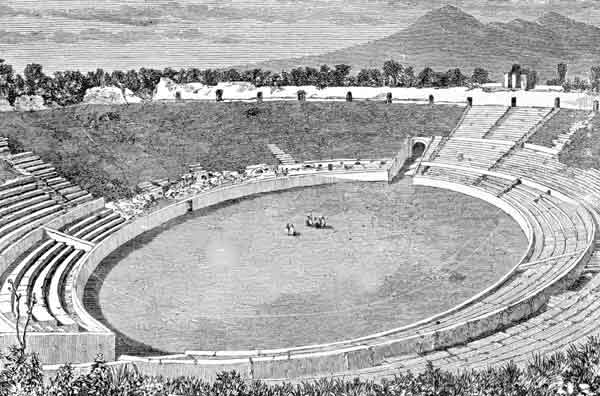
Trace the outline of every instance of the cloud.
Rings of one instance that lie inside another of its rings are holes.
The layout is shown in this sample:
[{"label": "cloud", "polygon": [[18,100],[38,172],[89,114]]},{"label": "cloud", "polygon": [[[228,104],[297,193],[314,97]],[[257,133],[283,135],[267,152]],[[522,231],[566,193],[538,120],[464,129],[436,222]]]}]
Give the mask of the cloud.
[{"label": "cloud", "polygon": [[2,5],[0,5],[0,17],[13,16],[17,15],[18,13],[16,10],[8,6]]},{"label": "cloud", "polygon": [[105,30],[94,28],[89,28],[76,32],[72,31],[60,30],[53,32],[35,31],[23,32],[19,32],[0,30],[0,44],[18,44],[40,42],[44,42],[62,44],[77,43],[90,41],[100,41],[106,44],[126,44],[138,42],[155,42],[163,40],[173,40],[202,41],[217,44],[239,43],[243,38],[232,34],[222,35],[210,35],[193,28],[158,31],[152,31],[143,29],[133,30],[123,30],[119,31],[111,30]]},{"label": "cloud", "polygon": [[84,21],[99,21],[134,26],[149,26],[157,23],[159,15],[149,9],[140,9],[126,5],[116,10],[110,9],[89,8],[69,10],[50,10],[45,12],[46,15]]},{"label": "cloud", "polygon": [[321,1],[309,0],[299,1],[277,1],[268,5],[251,2],[246,5],[220,5],[216,6],[200,3],[184,3],[176,1],[158,1],[150,3],[146,6],[142,5],[123,5],[107,8],[95,7],[35,10],[20,11],[32,15],[57,17],[75,20],[104,22],[139,27],[148,27],[168,23],[174,20],[201,21],[207,19],[227,20],[231,21],[248,20],[253,20],[266,23],[277,22],[295,23],[300,20],[305,21],[318,20],[349,24],[374,24],[379,22],[381,18],[365,14],[364,8],[354,7],[349,7],[343,2],[334,1],[330,3]]}]

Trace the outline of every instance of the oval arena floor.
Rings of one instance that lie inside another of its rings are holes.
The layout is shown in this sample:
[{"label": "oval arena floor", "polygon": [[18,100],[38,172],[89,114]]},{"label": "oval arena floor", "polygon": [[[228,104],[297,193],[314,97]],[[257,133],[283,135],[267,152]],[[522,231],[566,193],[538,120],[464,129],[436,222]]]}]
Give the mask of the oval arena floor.
[{"label": "oval arena floor", "polygon": [[[261,195],[191,214],[141,236],[107,258],[97,270],[86,292],[87,309],[119,334],[117,354],[143,352],[142,343],[162,352],[177,352],[189,349],[255,349],[298,346],[363,336],[409,324],[446,310],[485,289],[510,270],[528,245],[525,236],[513,219],[497,208],[483,201],[458,193],[436,188],[413,186],[408,179],[398,183],[342,183]],[[331,228],[320,230],[303,226],[305,214],[326,214]],[[284,228],[286,222],[294,222],[301,234],[297,237],[287,237]]]}]

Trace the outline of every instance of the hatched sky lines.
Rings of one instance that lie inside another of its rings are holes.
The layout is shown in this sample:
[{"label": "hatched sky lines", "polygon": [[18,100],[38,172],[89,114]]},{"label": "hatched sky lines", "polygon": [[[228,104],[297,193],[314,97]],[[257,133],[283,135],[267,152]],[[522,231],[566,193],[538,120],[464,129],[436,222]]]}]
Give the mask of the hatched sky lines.
[{"label": "hatched sky lines", "polygon": [[4,1],[0,6],[0,54],[20,71],[28,63],[43,61],[48,72],[65,69],[124,69],[144,67],[220,67],[251,64],[268,60],[316,55],[383,38],[402,30],[428,11],[448,4],[459,7],[486,23],[505,22],[516,19],[534,20],[548,12],[555,12],[597,26],[600,16],[597,4],[592,1],[484,1],[429,1],[423,2],[379,0],[322,1],[318,0],[284,1],[132,1],[122,2],[62,1],[38,2],[18,1]]}]

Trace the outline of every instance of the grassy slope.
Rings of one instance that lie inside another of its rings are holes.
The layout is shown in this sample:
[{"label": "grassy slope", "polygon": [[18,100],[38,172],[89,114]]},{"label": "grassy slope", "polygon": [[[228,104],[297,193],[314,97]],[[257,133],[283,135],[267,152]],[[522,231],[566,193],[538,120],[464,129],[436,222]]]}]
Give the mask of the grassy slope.
[{"label": "grassy slope", "polygon": [[318,103],[272,102],[259,105],[246,103],[154,103],[124,106],[84,106],[32,113],[5,113],[0,120],[0,131],[9,138],[13,147],[36,152],[45,160],[53,162],[61,172],[95,194],[111,198],[128,195],[139,181],[162,177],[176,177],[186,170],[188,164],[200,161],[206,169],[227,170],[241,169],[247,165],[264,162],[273,163],[274,159],[267,148],[266,143],[275,143],[299,158],[392,156],[400,146],[405,136],[420,134],[447,134],[457,122],[463,109],[457,106],[368,103]]},{"label": "grassy slope", "polygon": [[560,111],[541,127],[527,142],[552,148],[553,144],[552,140],[557,138],[560,134],[568,131],[571,126],[577,122],[582,121],[588,116],[589,112],[585,111],[569,109],[560,109]]},{"label": "grassy slope", "polygon": [[568,165],[583,168],[595,168],[600,169],[600,138],[598,135],[600,132],[600,115],[596,115],[592,120],[590,129],[584,129],[579,131],[573,136],[571,145],[567,146],[559,156],[560,161]]}]

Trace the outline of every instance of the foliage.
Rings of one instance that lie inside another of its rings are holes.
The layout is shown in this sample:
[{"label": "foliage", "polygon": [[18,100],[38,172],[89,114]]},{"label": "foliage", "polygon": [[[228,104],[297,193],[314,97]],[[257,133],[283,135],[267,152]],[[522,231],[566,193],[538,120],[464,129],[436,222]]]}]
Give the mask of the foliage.
[{"label": "foliage", "polygon": [[559,63],[557,66],[557,70],[558,78],[559,82],[564,83],[566,80],[567,68],[567,64],[563,63]]},{"label": "foliage", "polygon": [[0,396],[10,395],[19,396],[42,394],[43,390],[43,375],[40,361],[35,354],[25,353],[20,346],[11,346],[7,352],[0,355],[4,367],[0,374]]},{"label": "foliage", "polygon": [[[403,65],[394,60],[387,60],[381,68],[362,69],[355,75],[351,75],[352,67],[346,64],[322,65],[318,69],[313,67],[298,67],[278,73],[258,68],[243,71],[232,68],[224,70],[191,68],[175,70],[169,67],[162,70],[149,68],[125,71],[115,70],[109,73],[101,69],[84,73],[77,70],[57,71],[51,76],[45,74],[41,64],[28,64],[25,68],[22,76],[14,71],[12,66],[0,59],[0,97],[7,97],[10,103],[14,103],[15,98],[21,95],[41,95],[47,104],[54,104],[62,106],[74,105],[82,102],[87,89],[94,87],[113,86],[130,90],[136,95],[144,99],[151,99],[154,89],[163,76],[177,83],[200,82],[207,85],[216,85],[221,82],[248,82],[258,86],[269,86],[273,87],[313,85],[322,88],[334,86],[365,86],[378,87],[386,85],[392,87],[432,86],[441,87],[465,85],[468,80],[457,68],[444,73],[436,73],[428,68],[423,72],[432,73],[431,80],[416,79],[412,67]],[[486,81],[489,73],[480,67],[472,79],[479,81],[485,76]]]},{"label": "foliage", "polygon": [[392,376],[378,381],[355,378],[327,378],[297,383],[286,382],[271,384],[258,380],[247,380],[235,371],[218,373],[214,381],[207,381],[193,377],[167,378],[142,374],[133,364],[109,367],[99,355],[87,373],[76,374],[72,366],[68,364],[61,367],[54,377],[43,383],[41,367],[35,355],[22,355],[17,348],[12,348],[7,355],[2,355],[6,365],[0,373],[0,395],[65,396],[95,395],[100,396],[295,396],[307,395],[316,396],[345,396],[356,395],[381,396],[388,395],[421,396],[498,395],[513,396],[577,395],[581,396],[594,395],[600,393],[600,339],[592,336],[585,344],[569,346],[565,351],[546,356],[534,355],[530,361],[521,367],[511,362],[504,365],[478,370],[452,372],[435,367],[430,362],[421,373],[405,372],[390,372]]},{"label": "foliage", "polygon": [[590,70],[590,79],[591,89],[595,92],[599,92],[600,90],[600,66],[592,66]]},{"label": "foliage", "polygon": [[477,84],[484,84],[490,82],[489,77],[489,72],[486,70],[482,68],[478,67],[479,68],[475,68],[472,74],[471,78],[471,82]]}]

